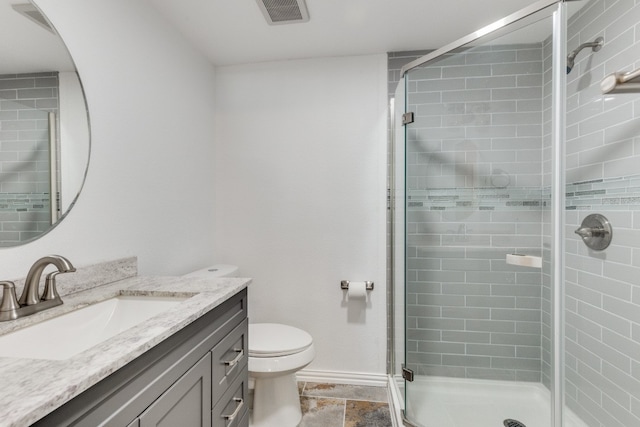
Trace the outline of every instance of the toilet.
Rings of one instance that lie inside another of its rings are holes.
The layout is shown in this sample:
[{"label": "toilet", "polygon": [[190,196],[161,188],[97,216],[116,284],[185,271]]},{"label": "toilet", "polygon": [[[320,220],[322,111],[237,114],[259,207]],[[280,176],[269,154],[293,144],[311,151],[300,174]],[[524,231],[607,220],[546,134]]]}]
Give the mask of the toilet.
[{"label": "toilet", "polygon": [[308,365],[315,358],[315,351],[311,335],[300,329],[286,325],[274,323],[249,324],[249,351],[248,368],[250,378],[254,383],[253,410],[250,425],[254,427],[297,427],[302,417],[296,377],[296,372]]},{"label": "toilet", "polygon": [[[253,408],[250,421],[251,427],[297,427],[302,417],[296,377],[296,372],[310,364],[316,355],[311,335],[300,329],[279,323],[249,323],[248,345],[249,349],[248,368],[250,381],[253,385]],[[219,264],[188,273],[182,277],[238,277],[238,267],[233,265]]]}]

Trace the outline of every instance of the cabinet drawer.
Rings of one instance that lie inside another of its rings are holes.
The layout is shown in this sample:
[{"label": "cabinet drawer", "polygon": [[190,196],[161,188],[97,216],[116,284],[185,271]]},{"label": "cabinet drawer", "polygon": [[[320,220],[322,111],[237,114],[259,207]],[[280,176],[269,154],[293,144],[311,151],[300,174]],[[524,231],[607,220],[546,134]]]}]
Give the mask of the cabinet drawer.
[{"label": "cabinet drawer", "polygon": [[240,324],[222,340],[211,350],[212,360],[212,408],[216,404],[223,394],[238,376],[240,374],[246,371],[248,360],[248,320],[246,319]]},{"label": "cabinet drawer", "polygon": [[214,407],[212,411],[212,427],[241,427],[249,418],[244,416],[248,414],[248,377],[245,375],[239,375],[236,379],[229,389],[228,389]]}]

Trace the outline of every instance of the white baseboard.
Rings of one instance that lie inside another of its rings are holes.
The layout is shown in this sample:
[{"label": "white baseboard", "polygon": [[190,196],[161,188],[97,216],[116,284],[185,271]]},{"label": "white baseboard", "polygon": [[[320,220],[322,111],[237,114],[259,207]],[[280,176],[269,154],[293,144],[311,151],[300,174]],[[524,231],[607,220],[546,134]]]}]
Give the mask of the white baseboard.
[{"label": "white baseboard", "polygon": [[325,383],[342,384],[369,386],[387,387],[388,383],[388,379],[387,374],[365,373],[359,373],[332,371],[324,371],[306,370],[297,371],[296,377],[298,381]]}]

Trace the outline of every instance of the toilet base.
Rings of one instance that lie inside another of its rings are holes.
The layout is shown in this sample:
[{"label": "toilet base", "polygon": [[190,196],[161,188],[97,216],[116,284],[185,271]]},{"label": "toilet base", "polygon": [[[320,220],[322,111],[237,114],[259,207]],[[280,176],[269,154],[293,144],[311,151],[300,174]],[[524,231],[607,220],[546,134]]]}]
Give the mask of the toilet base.
[{"label": "toilet base", "polygon": [[300,423],[302,416],[300,401],[295,373],[280,376],[261,378],[255,378],[255,385],[253,399],[253,409],[250,421],[250,426],[255,427],[295,427]]}]

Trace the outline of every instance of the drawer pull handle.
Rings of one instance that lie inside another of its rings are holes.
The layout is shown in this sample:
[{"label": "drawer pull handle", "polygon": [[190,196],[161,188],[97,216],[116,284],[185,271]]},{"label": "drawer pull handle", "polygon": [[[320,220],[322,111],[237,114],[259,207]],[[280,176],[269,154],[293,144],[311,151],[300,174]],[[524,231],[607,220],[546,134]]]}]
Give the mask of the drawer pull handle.
[{"label": "drawer pull handle", "polygon": [[244,350],[242,349],[236,349],[232,350],[238,353],[236,357],[233,360],[229,361],[222,361],[223,364],[227,366],[235,366],[240,360],[244,355]]},{"label": "drawer pull handle", "polygon": [[231,421],[232,421],[239,413],[243,407],[245,401],[241,398],[235,398],[233,399],[237,404],[237,406],[233,413],[229,415],[225,415],[223,414],[220,416],[226,420]]}]

